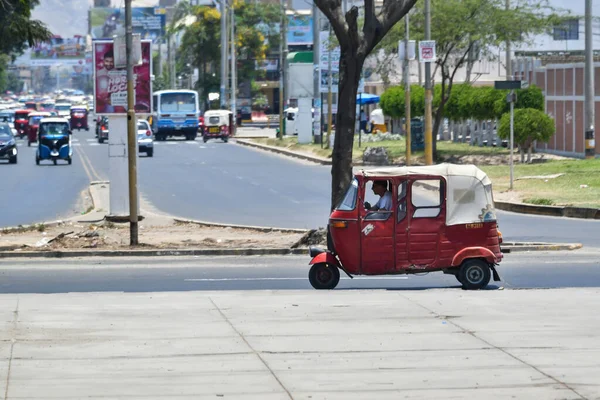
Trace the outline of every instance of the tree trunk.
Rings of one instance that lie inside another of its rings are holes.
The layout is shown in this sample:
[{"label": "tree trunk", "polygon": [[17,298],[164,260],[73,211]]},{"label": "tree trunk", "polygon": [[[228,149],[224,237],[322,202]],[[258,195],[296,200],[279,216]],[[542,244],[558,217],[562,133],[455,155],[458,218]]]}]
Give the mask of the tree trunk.
[{"label": "tree trunk", "polygon": [[332,184],[331,211],[341,202],[348,187],[352,180],[352,158],[356,113],[355,105],[360,77],[364,61],[360,56],[352,52],[342,50],[340,61],[340,70],[338,100],[338,111],[336,117],[336,127],[332,157]]},{"label": "tree trunk", "polygon": [[527,162],[529,165],[532,161],[532,155],[533,143],[530,143],[528,147]]},{"label": "tree trunk", "polygon": [[525,157],[524,150],[523,146],[519,146],[520,157],[520,161],[522,165],[525,161]]}]

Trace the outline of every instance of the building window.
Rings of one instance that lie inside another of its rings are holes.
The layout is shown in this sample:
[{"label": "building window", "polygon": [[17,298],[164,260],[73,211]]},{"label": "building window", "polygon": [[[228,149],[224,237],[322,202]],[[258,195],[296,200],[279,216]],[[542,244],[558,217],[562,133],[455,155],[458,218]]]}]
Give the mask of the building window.
[{"label": "building window", "polygon": [[570,19],[563,22],[563,23],[553,28],[553,36],[554,40],[558,41],[571,40],[579,40],[579,19]]}]

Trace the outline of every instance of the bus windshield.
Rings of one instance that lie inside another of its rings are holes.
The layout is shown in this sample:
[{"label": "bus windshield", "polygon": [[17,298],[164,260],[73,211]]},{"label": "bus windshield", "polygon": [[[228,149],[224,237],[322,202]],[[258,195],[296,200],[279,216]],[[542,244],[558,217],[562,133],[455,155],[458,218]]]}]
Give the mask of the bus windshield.
[{"label": "bus windshield", "polygon": [[161,112],[196,112],[196,98],[194,94],[190,93],[167,93],[161,95],[160,101],[161,107]]}]

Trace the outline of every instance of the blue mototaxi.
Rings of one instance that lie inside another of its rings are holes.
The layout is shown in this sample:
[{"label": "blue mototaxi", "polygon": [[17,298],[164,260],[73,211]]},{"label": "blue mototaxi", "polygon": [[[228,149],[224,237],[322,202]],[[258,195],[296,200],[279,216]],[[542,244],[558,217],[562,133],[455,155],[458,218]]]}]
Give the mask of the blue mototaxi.
[{"label": "blue mototaxi", "polygon": [[40,122],[38,133],[38,148],[36,152],[36,164],[39,165],[41,160],[52,160],[55,166],[59,159],[67,161],[69,165],[72,164],[72,157],[71,132],[68,119],[62,118],[43,118]]}]

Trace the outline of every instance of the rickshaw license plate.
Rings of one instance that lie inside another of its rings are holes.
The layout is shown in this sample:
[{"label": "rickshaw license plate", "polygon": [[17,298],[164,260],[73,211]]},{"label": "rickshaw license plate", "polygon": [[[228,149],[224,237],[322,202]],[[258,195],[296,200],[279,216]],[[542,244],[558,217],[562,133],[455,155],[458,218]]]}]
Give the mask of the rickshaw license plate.
[{"label": "rickshaw license plate", "polygon": [[217,127],[210,127],[209,130],[210,133],[219,133],[219,128]]}]

